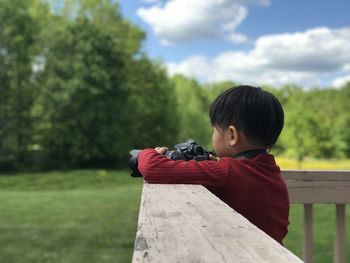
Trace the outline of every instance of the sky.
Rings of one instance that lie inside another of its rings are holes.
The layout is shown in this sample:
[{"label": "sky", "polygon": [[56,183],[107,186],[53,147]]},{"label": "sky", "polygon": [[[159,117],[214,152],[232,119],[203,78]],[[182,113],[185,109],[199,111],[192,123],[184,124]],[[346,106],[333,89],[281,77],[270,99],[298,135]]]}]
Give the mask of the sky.
[{"label": "sky", "polygon": [[202,83],[218,82],[231,80],[238,84],[263,85],[270,85],[278,87],[288,84],[296,84],[305,88],[320,87],[330,87],[339,88],[350,80],[350,0],[344,0],[119,0],[123,15],[147,33],[143,49],[152,58],[163,61],[170,76],[179,73],[197,80]]}]

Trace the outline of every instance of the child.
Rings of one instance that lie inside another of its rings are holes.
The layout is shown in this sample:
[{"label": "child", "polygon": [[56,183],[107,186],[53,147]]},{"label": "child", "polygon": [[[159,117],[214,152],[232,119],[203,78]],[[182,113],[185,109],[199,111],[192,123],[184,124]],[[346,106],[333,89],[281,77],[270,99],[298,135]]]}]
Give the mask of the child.
[{"label": "child", "polygon": [[166,183],[201,184],[227,204],[281,244],[287,233],[289,206],[288,192],[279,168],[276,164],[273,155],[268,154],[266,150],[272,147],[276,142],[282,130],[284,121],[284,115],[282,107],[278,100],[271,94],[259,88],[248,86],[238,86],[227,90],[217,97],[212,104],[210,110],[210,118],[213,128],[212,145],[220,160],[216,160],[212,155],[211,160],[198,162],[193,160],[189,161],[174,161],[162,155],[168,148],[158,147],[154,149],[144,149],[138,156],[138,168],[146,181],[152,183]]}]

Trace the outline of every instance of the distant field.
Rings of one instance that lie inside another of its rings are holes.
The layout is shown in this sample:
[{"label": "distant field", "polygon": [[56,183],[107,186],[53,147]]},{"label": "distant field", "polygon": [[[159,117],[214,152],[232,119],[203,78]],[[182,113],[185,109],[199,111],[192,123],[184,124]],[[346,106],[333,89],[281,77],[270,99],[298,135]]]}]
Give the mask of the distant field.
[{"label": "distant field", "polygon": [[[130,262],[136,230],[142,183],[140,179],[130,178],[128,171],[81,170],[65,173],[56,172],[37,174],[23,174],[15,176],[0,176],[0,263],[31,263],[46,262],[61,263]],[[317,205],[315,210],[314,241],[314,262],[326,263],[332,262],[334,218],[335,208],[331,205]],[[285,241],[285,245],[296,254],[302,256],[302,205],[293,205],[291,211],[289,233]],[[350,210],[348,206],[347,213],[347,229],[350,229]],[[347,231],[347,239],[350,240],[350,231]],[[284,169],[290,169],[294,167],[280,166]],[[350,251],[350,242],[348,242],[347,250]]]},{"label": "distant field", "polygon": [[281,169],[300,169],[321,170],[349,170],[350,168],[350,160],[322,160],[308,159],[304,161],[299,165],[298,165],[297,161],[292,159],[280,157],[277,157],[276,160],[277,164],[279,165]]}]

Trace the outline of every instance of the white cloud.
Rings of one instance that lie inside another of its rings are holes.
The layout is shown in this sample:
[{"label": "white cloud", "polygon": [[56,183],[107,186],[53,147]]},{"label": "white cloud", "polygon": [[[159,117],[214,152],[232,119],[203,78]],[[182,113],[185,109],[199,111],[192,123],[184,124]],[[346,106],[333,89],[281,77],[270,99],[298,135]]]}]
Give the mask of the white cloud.
[{"label": "white cloud", "polygon": [[162,5],[154,5],[150,7],[142,7],[137,10],[138,16],[151,26],[156,35],[159,37],[162,44],[173,44],[197,39],[221,37],[240,43],[246,40],[245,36],[239,34],[235,34],[236,29],[246,17],[248,12],[246,5],[253,4],[268,5],[270,0],[174,0],[167,1]]},{"label": "white cloud", "polygon": [[333,79],[332,86],[336,88],[340,88],[346,84],[348,82],[350,82],[350,75],[347,75],[342,77],[336,78],[334,81]]},{"label": "white cloud", "polygon": [[346,71],[350,72],[350,63],[346,64],[345,64],[342,69],[345,71]]},{"label": "white cloud", "polygon": [[291,33],[287,33],[275,35],[263,36],[256,40],[254,48],[248,52],[227,51],[218,55],[214,59],[209,59],[203,56],[190,57],[179,63],[170,63],[168,67],[170,74],[180,73],[207,82],[230,80],[247,83],[281,85],[291,83],[300,84],[306,86],[320,85],[322,75],[331,74],[342,72],[349,67],[350,55],[350,28],[337,29],[321,28],[316,28],[303,32]]},{"label": "white cloud", "polygon": [[350,59],[350,53],[348,52],[350,48],[350,28],[332,30],[328,28],[316,28],[307,31],[290,34],[287,33],[278,35],[267,36],[259,38],[256,43],[256,47],[253,52],[266,58],[270,67],[281,69],[317,72],[326,72],[340,70]]},{"label": "white cloud", "polygon": [[227,37],[229,41],[234,42],[232,43],[236,43],[238,44],[243,43],[248,41],[248,39],[245,35],[236,33],[233,33]]},{"label": "white cloud", "polygon": [[181,63],[177,64],[178,63],[171,63],[167,64],[168,74],[173,75],[179,73],[196,78],[200,78],[207,74],[210,70],[209,60],[206,57],[202,56],[193,56],[186,59],[186,60]]}]

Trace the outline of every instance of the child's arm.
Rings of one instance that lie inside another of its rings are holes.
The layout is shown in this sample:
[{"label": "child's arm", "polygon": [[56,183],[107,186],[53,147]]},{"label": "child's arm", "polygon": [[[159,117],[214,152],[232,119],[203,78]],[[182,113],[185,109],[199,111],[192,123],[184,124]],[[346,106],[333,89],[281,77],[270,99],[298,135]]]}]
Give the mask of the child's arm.
[{"label": "child's arm", "polygon": [[146,181],[152,183],[178,183],[191,184],[214,185],[224,184],[227,180],[230,170],[230,166],[228,162],[228,158],[223,158],[219,161],[203,161],[197,162],[193,160],[189,161],[184,161],[180,160],[176,161],[170,159],[160,154],[156,150],[150,149],[145,149],[139,153],[138,160],[138,168]]}]

